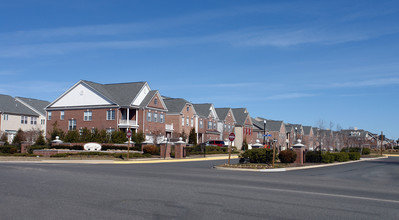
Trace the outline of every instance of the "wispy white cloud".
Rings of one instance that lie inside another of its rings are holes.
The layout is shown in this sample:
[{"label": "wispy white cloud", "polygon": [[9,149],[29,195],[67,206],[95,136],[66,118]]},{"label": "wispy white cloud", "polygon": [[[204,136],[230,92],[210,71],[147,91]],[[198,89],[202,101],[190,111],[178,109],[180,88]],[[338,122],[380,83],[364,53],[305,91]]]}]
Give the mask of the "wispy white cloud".
[{"label": "wispy white cloud", "polygon": [[219,39],[235,46],[248,46],[252,47],[257,46],[262,46],[285,47],[294,46],[304,44],[323,44],[327,45],[332,44],[337,44],[349,42],[361,41],[378,37],[386,34],[397,33],[399,29],[396,28],[377,31],[375,29],[353,30],[347,30],[338,28],[320,28],[316,26],[312,28],[288,28],[282,29],[270,27],[264,27],[252,29],[239,30],[228,33],[223,33],[212,37],[214,40]]},{"label": "wispy white cloud", "polygon": [[296,99],[301,98],[317,96],[315,94],[303,93],[286,93],[284,94],[271,95],[263,98],[263,100],[277,100],[292,99]]},{"label": "wispy white cloud", "polygon": [[28,57],[42,55],[58,55],[63,54],[74,51],[90,50],[101,49],[122,49],[145,48],[151,48],[168,46],[176,43],[179,41],[176,39],[167,40],[165,39],[154,39],[152,40],[147,40],[125,41],[112,41],[90,42],[71,42],[63,43],[41,44],[22,45],[16,46],[5,47],[0,50],[0,57],[6,58],[15,57]]},{"label": "wispy white cloud", "polygon": [[361,80],[348,82],[337,82],[324,85],[321,87],[334,88],[345,88],[364,87],[376,87],[392,85],[398,85],[399,83],[399,78],[397,77],[393,77],[391,78],[381,78],[365,80]]}]

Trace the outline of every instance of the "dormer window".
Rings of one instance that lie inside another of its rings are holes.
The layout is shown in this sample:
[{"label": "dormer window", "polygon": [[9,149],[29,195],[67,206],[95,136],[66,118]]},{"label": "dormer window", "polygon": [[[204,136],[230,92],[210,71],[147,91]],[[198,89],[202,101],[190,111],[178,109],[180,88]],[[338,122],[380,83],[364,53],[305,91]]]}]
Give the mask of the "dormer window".
[{"label": "dormer window", "polygon": [[158,103],[158,99],[156,97],[154,100],[154,104],[157,105]]}]

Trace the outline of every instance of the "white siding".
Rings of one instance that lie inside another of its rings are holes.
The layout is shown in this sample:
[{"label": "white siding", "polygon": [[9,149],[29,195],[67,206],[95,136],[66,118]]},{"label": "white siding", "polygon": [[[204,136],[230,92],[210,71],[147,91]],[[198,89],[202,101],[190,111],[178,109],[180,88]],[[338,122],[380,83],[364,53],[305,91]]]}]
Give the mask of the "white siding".
[{"label": "white siding", "polygon": [[59,107],[82,106],[103,105],[105,105],[112,104],[104,98],[99,95],[85,86],[81,84],[79,84],[53,104],[51,107]]},{"label": "white siding", "polygon": [[136,105],[136,106],[140,105],[150,90],[148,86],[144,86],[142,90],[141,90],[139,94],[133,102],[132,105]]}]

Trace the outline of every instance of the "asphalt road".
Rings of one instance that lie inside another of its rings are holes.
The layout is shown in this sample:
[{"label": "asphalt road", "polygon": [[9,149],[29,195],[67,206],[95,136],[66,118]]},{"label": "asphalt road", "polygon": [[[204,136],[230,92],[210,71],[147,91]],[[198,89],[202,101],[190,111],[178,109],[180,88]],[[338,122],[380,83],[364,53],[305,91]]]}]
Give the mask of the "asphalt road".
[{"label": "asphalt road", "polygon": [[395,219],[399,219],[399,157],[386,159],[313,169],[275,173],[228,171],[212,169],[212,165],[222,163],[226,161],[213,161],[182,163],[102,165],[18,163],[0,162],[0,219],[246,219]]}]

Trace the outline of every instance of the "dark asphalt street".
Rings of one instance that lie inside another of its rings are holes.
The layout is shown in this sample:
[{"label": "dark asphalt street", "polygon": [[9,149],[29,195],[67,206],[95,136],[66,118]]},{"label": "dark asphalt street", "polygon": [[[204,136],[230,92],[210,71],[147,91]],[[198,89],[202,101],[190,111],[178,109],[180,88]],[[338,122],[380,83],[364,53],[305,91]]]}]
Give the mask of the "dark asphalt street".
[{"label": "dark asphalt street", "polygon": [[399,219],[399,157],[362,162],[343,165],[304,170],[274,173],[228,171],[212,169],[212,165],[226,162],[224,161],[213,161],[182,163],[144,164],[123,164],[115,165],[18,163],[0,162],[0,219],[246,219],[395,219]]}]

